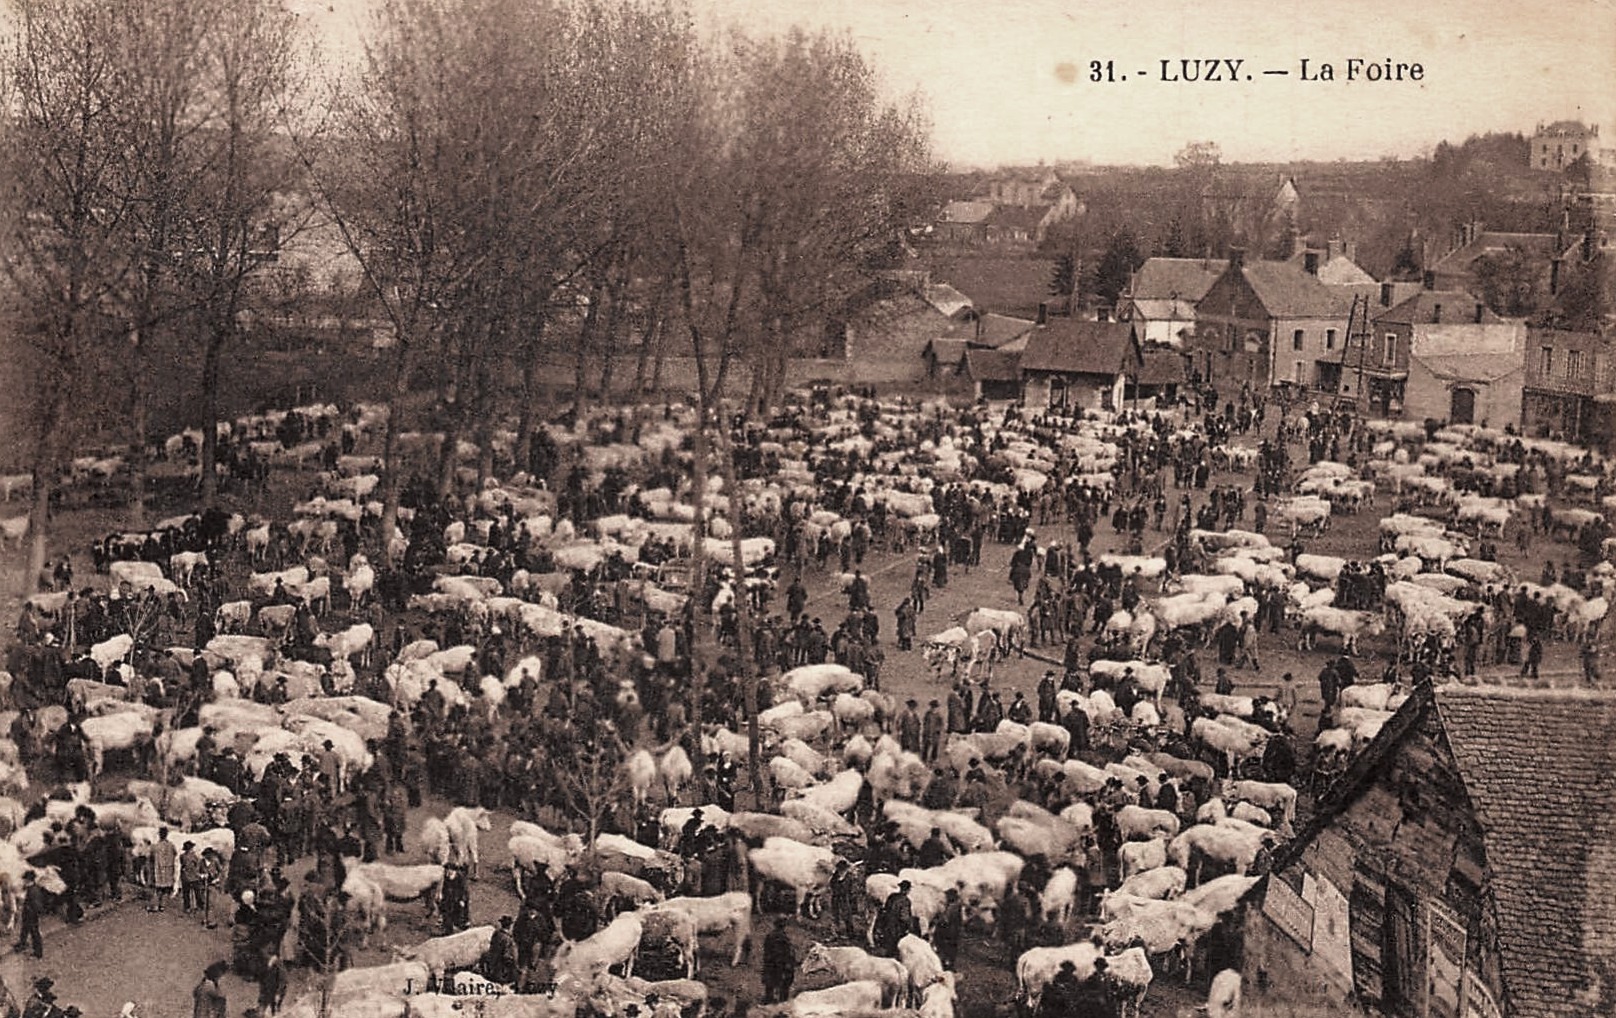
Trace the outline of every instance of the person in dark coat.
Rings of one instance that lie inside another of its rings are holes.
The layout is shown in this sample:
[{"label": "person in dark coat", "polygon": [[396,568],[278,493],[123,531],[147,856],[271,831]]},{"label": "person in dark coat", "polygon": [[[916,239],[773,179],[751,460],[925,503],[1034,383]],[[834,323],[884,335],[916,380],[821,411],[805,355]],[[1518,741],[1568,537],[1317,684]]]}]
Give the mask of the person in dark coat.
[{"label": "person in dark coat", "polygon": [[34,872],[30,870],[23,873],[23,892],[20,913],[20,927],[18,939],[13,951],[20,951],[30,946],[35,959],[43,958],[43,947],[39,924],[47,909],[46,893],[38,884]]},{"label": "person in dark coat", "polygon": [[903,750],[917,754],[921,752],[921,719],[917,711],[919,701],[911,699],[906,702],[905,709],[900,715],[898,721],[898,729],[899,743]]},{"label": "person in dark coat", "polygon": [[1068,960],[1062,962],[1058,971],[1045,987],[1040,997],[1037,1018],[1079,1018],[1082,994],[1082,984],[1076,975],[1074,962]]},{"label": "person in dark coat", "polygon": [[512,930],[514,919],[509,916],[502,916],[481,962],[482,974],[495,983],[514,987],[519,977],[518,948]]},{"label": "person in dark coat", "polygon": [[908,880],[900,881],[898,889],[886,900],[876,921],[874,934],[876,953],[886,957],[896,957],[898,943],[906,935],[914,931],[915,923],[909,895],[912,885]]},{"label": "person in dark coat", "polygon": [[943,840],[940,828],[933,827],[928,837],[918,849],[915,865],[919,868],[930,868],[942,865],[948,858],[950,853],[946,844]]},{"label": "person in dark coat", "polygon": [[446,866],[441,892],[440,903],[443,935],[448,935],[470,927],[469,890],[464,869],[457,865]]},{"label": "person in dark coat", "polygon": [[764,990],[763,1005],[783,1003],[789,999],[797,962],[784,920],[778,920],[773,928],[765,938],[762,953],[762,978]]},{"label": "person in dark coat", "polygon": [[933,943],[945,970],[954,971],[964,927],[962,902],[957,888],[950,887],[945,893],[945,906],[933,925],[932,937]]}]

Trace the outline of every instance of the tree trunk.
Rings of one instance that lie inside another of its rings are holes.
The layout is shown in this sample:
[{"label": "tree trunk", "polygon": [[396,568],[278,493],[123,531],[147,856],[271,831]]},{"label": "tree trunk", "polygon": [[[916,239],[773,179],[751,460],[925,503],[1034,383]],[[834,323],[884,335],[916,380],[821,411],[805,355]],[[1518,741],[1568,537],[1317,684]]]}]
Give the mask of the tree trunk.
[{"label": "tree trunk", "polygon": [[519,414],[515,446],[516,472],[526,471],[531,457],[532,441],[537,422],[538,359],[542,346],[546,320],[542,318],[538,321],[533,338],[522,347],[520,354],[522,358]]},{"label": "tree trunk", "polygon": [[392,559],[392,537],[397,524],[401,484],[398,457],[398,437],[402,430],[403,409],[409,388],[409,343],[403,328],[397,329],[394,375],[388,401],[388,417],[384,433],[382,459],[383,463],[382,485],[383,493],[383,511],[380,526],[380,542],[384,559],[390,567],[395,564]]},{"label": "tree trunk", "polygon": [[129,445],[127,454],[130,479],[129,524],[135,530],[145,530],[145,474],[148,464],[146,453],[148,410],[148,389],[145,383],[146,372],[142,346],[143,338],[137,330],[133,336],[130,354],[133,366],[130,376],[131,403]]},{"label": "tree trunk", "polygon": [[202,383],[203,393],[202,437],[200,458],[201,474],[201,500],[204,508],[213,507],[217,500],[217,423],[219,419],[219,376],[226,333],[223,327],[216,323],[212,327],[205,346]]},{"label": "tree trunk", "polygon": [[694,729],[692,764],[696,775],[704,769],[704,748],[702,744],[707,661],[700,651],[705,644],[708,622],[704,616],[702,601],[706,585],[706,537],[705,504],[708,458],[707,417],[705,404],[697,404],[698,418],[694,440],[693,483],[692,503],[695,517],[692,562],[688,592],[691,619],[689,656],[691,664],[691,722]]},{"label": "tree trunk", "polygon": [[742,553],[742,506],[739,499],[733,451],[727,413],[720,411],[718,427],[723,475],[728,494],[737,628],[738,655],[744,692],[748,729],[748,758],[749,778],[755,797],[761,793],[760,732],[758,717],[758,680],[754,646],[752,641],[749,596],[746,585],[746,570]]},{"label": "tree trunk", "polygon": [[591,291],[589,305],[580,331],[575,362],[575,386],[573,412],[574,419],[582,419],[587,405],[587,391],[588,369],[594,339],[599,320],[599,308],[602,298],[603,288],[597,284]]},{"label": "tree trunk", "polygon": [[58,470],[55,438],[66,398],[57,384],[52,386],[40,411],[32,466],[33,486],[33,502],[30,508],[28,529],[29,545],[27,572],[22,589],[29,594],[38,592],[47,557],[50,504]]}]

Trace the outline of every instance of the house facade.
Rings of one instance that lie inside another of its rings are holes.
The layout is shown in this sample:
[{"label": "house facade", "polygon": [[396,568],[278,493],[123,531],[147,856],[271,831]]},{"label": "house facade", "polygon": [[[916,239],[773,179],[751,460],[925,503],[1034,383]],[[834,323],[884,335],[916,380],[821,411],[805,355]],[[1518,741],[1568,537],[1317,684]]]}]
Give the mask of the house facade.
[{"label": "house facade", "polygon": [[1525,343],[1525,368],[1521,426],[1526,434],[1536,437],[1555,437],[1584,444],[1605,446],[1611,438],[1612,415],[1616,410],[1616,365],[1610,338],[1597,333],[1528,328]]},{"label": "house facade", "polygon": [[1197,305],[1195,335],[1188,345],[1190,370],[1205,384],[1235,388],[1249,384],[1253,389],[1282,386],[1333,393],[1339,389],[1351,304],[1350,297],[1327,286],[1302,268],[1286,262],[1264,261],[1246,263],[1242,252],[1235,252],[1225,270]]},{"label": "house facade", "polygon": [[1532,169],[1553,172],[1563,171],[1585,154],[1591,162],[1596,162],[1601,157],[1598,125],[1586,125],[1577,121],[1559,121],[1546,125],[1539,125],[1533,135],[1530,150],[1530,165]]},{"label": "house facade", "polygon": [[1134,322],[1142,343],[1183,347],[1194,333],[1196,305],[1228,266],[1225,260],[1153,257],[1146,260],[1133,274],[1118,303],[1118,320]]},{"label": "house facade", "polygon": [[[1525,325],[1521,320],[1500,318],[1468,291],[1421,289],[1391,306],[1380,306],[1365,324],[1355,322],[1353,342],[1346,358],[1344,389],[1356,378],[1360,389],[1360,404],[1370,415],[1486,424],[1499,428],[1520,422],[1519,403],[1524,382]],[[1382,305],[1392,300],[1396,284],[1382,284]]]},{"label": "house facade", "polygon": [[1129,323],[1084,321],[1056,317],[1029,334],[1019,364],[1024,403],[1033,408],[1056,407],[1115,411],[1123,406],[1128,380],[1137,378],[1144,361],[1135,326]]},{"label": "house facade", "polygon": [[1421,684],[1318,804],[1314,820],[1274,858],[1271,872],[1248,891],[1223,932],[1238,940],[1238,963],[1249,995],[1259,1001],[1270,987],[1300,1013],[1346,1013],[1358,1002],[1393,1018],[1555,1018],[1616,1013],[1616,770],[1608,733],[1616,722],[1616,692]]}]

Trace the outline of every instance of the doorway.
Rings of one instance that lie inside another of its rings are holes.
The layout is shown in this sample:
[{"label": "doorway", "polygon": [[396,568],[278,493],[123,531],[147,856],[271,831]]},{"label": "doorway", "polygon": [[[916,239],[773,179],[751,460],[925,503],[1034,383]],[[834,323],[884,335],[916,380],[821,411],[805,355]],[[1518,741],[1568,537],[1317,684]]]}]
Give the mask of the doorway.
[{"label": "doorway", "polygon": [[1450,422],[1456,424],[1470,424],[1474,422],[1476,394],[1474,390],[1466,388],[1455,388],[1452,392],[1451,403]]}]

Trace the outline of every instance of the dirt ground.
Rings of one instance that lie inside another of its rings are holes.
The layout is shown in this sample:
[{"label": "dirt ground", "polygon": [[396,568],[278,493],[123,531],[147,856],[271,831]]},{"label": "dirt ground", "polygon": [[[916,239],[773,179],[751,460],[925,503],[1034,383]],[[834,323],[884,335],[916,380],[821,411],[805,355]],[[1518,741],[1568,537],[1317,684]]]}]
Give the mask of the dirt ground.
[{"label": "dirt ground", "polygon": [[[206,929],[198,917],[186,917],[174,907],[162,914],[149,914],[142,903],[128,901],[95,909],[82,925],[70,928],[55,920],[46,921],[44,961],[13,954],[0,961],[0,974],[13,992],[23,993],[38,974],[54,977],[63,1004],[76,1004],[91,1018],[114,1015],[125,1000],[136,1002],[138,1015],[155,1018],[181,1014],[190,1006],[189,993],[207,962],[229,955],[228,928]],[[881,620],[886,659],[883,690],[925,702],[947,694],[916,652],[900,653],[892,646],[893,609],[908,592],[915,559],[908,553],[877,553],[863,564]],[[1299,652],[1294,630],[1261,637],[1261,669],[1234,672],[1237,694],[1271,694],[1284,671],[1296,674],[1301,703],[1293,727],[1305,742],[1312,740],[1319,705],[1316,674],[1335,648]],[[1015,607],[1015,595],[1008,582],[1008,547],[985,546],[982,567],[967,572],[951,571],[948,587],[935,593],[917,624],[921,637],[941,630],[975,607]],[[962,1017],[1003,1014],[1013,995],[1013,959],[1001,943],[976,935],[965,942],[959,979]],[[483,841],[483,857],[495,863],[471,889],[473,923],[488,923],[515,911],[516,901],[504,849],[509,816],[499,816]],[[1329,533],[1305,543],[1309,552],[1367,559],[1375,554],[1379,518],[1393,511],[1383,496],[1380,504],[1356,515],[1335,517]],[[57,515],[56,532],[75,553],[75,570],[81,581],[91,573],[86,549],[90,538],[130,523],[119,509],[73,509]],[[406,945],[437,933],[412,906],[394,910],[386,934],[356,956],[358,965],[389,961],[391,945]],[[755,956],[734,972],[716,955],[705,958],[703,974],[716,998],[758,1000],[761,995]],[[1049,664],[1028,656],[1001,662],[992,681],[1008,703],[1017,688],[1034,700],[1035,685]],[[1574,561],[1575,548],[1541,539],[1528,554],[1500,545],[1503,560],[1527,578],[1535,580],[1545,560]],[[1161,979],[1151,990],[1142,1013],[1148,1018],[1186,1014],[1202,992]],[[810,612],[834,627],[846,605],[825,574],[809,571]],[[1558,642],[1546,647],[1543,681],[1561,685],[1579,684],[1581,671],[1573,648]],[[313,474],[279,473],[268,504],[235,506],[244,511],[282,511],[312,485]],[[1395,650],[1389,636],[1365,642],[1357,666],[1366,679],[1376,678]],[[20,551],[3,557],[7,619],[14,618],[23,565]],[[419,861],[415,832],[426,815],[445,811],[449,804],[431,800],[410,816],[407,861]],[[231,976],[225,985],[233,1014],[255,1002],[255,989]],[[149,518],[184,509],[182,491],[161,488]],[[816,937],[832,942],[824,923],[801,921],[793,929],[800,949]],[[1518,682],[1516,667],[1484,667],[1482,680],[1498,683]],[[1034,523],[1040,542],[1072,539],[1066,527]],[[1214,474],[1213,483],[1250,487],[1249,475]],[[1093,547],[1098,553],[1121,545],[1104,526]],[[292,996],[306,985],[307,975],[296,973]],[[1147,533],[1147,544],[1167,536]],[[1176,507],[1178,493],[1170,490],[1169,501]]]}]

